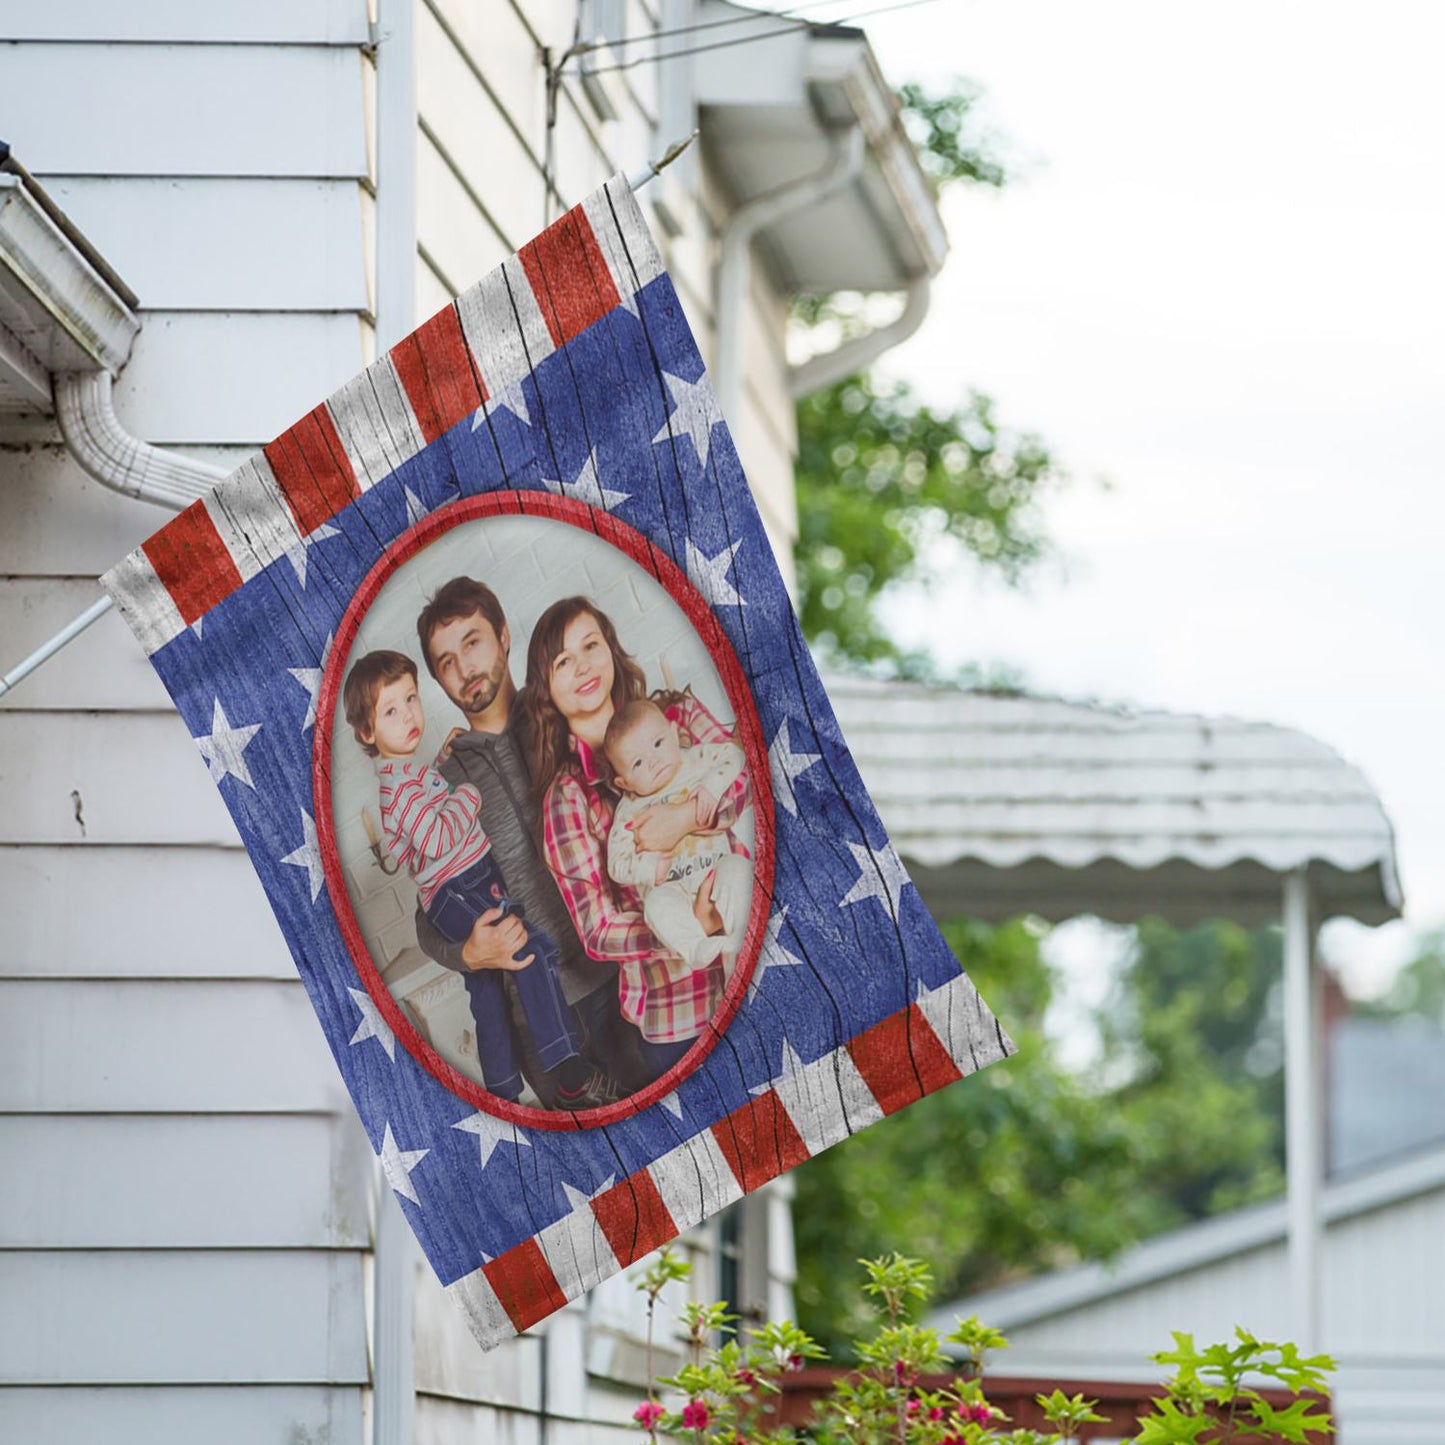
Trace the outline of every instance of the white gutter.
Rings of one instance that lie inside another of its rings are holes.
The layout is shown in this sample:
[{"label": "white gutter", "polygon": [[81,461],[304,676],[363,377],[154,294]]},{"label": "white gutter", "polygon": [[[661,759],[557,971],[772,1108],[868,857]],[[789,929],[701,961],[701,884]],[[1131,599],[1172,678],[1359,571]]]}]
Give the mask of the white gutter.
[{"label": "white gutter", "polygon": [[743,380],[740,367],[743,318],[746,312],[751,276],[750,244],[761,230],[798,210],[815,205],[852,183],[862,171],[865,142],[862,127],[855,124],[834,137],[831,162],[821,171],[746,202],[733,213],[722,231],[717,286],[717,342],[714,368],[720,409],[733,428],[742,428]]},{"label": "white gutter", "polygon": [[931,281],[925,275],[911,282],[906,292],[904,309],[896,320],[843,343],[833,350],[819,354],[788,370],[789,393],[796,400],[817,392],[868,366],[881,355],[911,337],[920,327],[927,314],[931,297]]}]

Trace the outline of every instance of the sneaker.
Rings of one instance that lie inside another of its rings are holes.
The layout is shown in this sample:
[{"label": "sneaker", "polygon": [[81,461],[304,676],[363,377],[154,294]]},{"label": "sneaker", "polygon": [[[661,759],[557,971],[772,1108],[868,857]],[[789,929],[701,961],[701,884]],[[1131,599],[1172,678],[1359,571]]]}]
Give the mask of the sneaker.
[{"label": "sneaker", "polygon": [[609,1074],[599,1069],[592,1069],[579,1090],[570,1093],[559,1088],[555,1092],[556,1106],[564,1111],[574,1112],[603,1107],[617,1102],[626,1096],[622,1086]]}]

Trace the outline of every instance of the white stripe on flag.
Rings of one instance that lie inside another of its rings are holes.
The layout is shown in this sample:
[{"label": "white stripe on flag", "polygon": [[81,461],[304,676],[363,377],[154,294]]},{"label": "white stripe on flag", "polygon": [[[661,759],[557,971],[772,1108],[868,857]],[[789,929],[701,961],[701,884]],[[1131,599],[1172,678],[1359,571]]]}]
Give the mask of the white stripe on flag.
[{"label": "white stripe on flag", "polygon": [[743,1196],[743,1191],[710,1129],[705,1129],[658,1159],[647,1168],[679,1231],[683,1231]]},{"label": "white stripe on flag", "polygon": [[422,449],[426,443],[390,357],[385,354],[331,396],[327,404],[361,490],[371,489]]},{"label": "white stripe on flag", "polygon": [[302,537],[264,453],[258,452],[246,461],[218,489],[206,497],[208,511],[243,580],[247,580],[301,544]]},{"label": "white stripe on flag", "polygon": [[137,549],[110,570],[100,579],[103,587],[116,599],[117,607],[139,640],[147,656],[158,651],[182,632],[186,625],[167,589],[155,572],[144,551]]},{"label": "white stripe on flag", "polygon": [[451,1300],[463,1313],[473,1334],[485,1349],[507,1339],[515,1337],[516,1329],[483,1270],[479,1269],[445,1287],[445,1292]]},{"label": "white stripe on flag", "polygon": [[459,297],[456,304],[461,327],[489,396],[495,396],[528,375],[534,367],[555,348],[526,274],[514,256]]},{"label": "white stripe on flag", "polygon": [[635,194],[624,178],[615,176],[604,189],[587,197],[581,205],[608,265],[619,296],[626,298],[636,293],[663,272],[663,262],[643,217]]},{"label": "white stripe on flag", "polygon": [[589,1203],[584,1203],[555,1223],[540,1231],[535,1238],[561,1290],[568,1300],[577,1298],[584,1292],[617,1272],[620,1266]]},{"label": "white stripe on flag", "polygon": [[999,1027],[966,974],[961,974],[935,990],[921,989],[917,1000],[919,1009],[962,1074],[966,1075],[1008,1056],[1008,1051],[1000,1046]]},{"label": "white stripe on flag", "polygon": [[773,1089],[807,1147],[811,1156],[885,1117],[869,1087],[844,1046],[809,1064],[803,1065],[773,1083]]}]

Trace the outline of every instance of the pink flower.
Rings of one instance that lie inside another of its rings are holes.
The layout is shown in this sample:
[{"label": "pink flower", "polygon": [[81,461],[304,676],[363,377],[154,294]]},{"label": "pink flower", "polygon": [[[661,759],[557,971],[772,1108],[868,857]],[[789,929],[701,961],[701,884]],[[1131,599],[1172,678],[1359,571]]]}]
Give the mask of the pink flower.
[{"label": "pink flower", "polygon": [[706,1428],[710,1419],[710,1413],[707,1406],[703,1401],[695,1399],[690,1401],[684,1407],[681,1413],[681,1423],[684,1428],[701,1431]]},{"label": "pink flower", "polygon": [[903,1360],[899,1359],[895,1361],[894,1369],[895,1379],[899,1385],[911,1385],[917,1380],[917,1372]]},{"label": "pink flower", "polygon": [[942,1421],[945,1417],[945,1412],[943,1408],[938,1406],[930,1407],[927,1418],[933,1422],[937,1422]]},{"label": "pink flower", "polygon": [[751,1369],[744,1367],[739,1369],[735,1373],[735,1379],[740,1383],[749,1386],[757,1384],[757,1376]]},{"label": "pink flower", "polygon": [[915,1399],[910,1399],[906,1402],[905,1411],[906,1415],[911,1417],[917,1414],[922,1407],[920,1402]]},{"label": "pink flower", "polygon": [[645,1429],[651,1429],[665,1413],[663,1407],[657,1403],[651,1400],[640,1403],[634,1412],[633,1418]]},{"label": "pink flower", "polygon": [[786,1365],[786,1369],[792,1372],[796,1372],[802,1369],[805,1363],[802,1355],[796,1353],[789,1356]]},{"label": "pink flower", "polygon": [[993,1417],[990,1407],[984,1403],[980,1402],[960,1407],[959,1413],[962,1418],[970,1422],[983,1425],[991,1423]]}]

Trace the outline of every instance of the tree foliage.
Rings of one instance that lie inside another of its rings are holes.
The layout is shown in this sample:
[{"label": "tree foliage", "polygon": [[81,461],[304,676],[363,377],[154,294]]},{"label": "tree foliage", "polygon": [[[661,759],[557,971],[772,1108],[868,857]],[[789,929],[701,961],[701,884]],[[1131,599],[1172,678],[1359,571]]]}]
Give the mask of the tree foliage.
[{"label": "tree foliage", "polygon": [[858,1328],[857,1303],[846,1287],[851,1261],[902,1245],[928,1262],[946,1299],[1040,1270],[1110,1256],[1133,1241],[1276,1191],[1282,1187],[1279,1062],[1268,1046],[1279,1025],[1274,1004],[1281,956],[1277,931],[1251,935],[1229,924],[1213,924],[1181,934],[1154,920],[1141,925],[1134,950],[1096,1021],[1104,1051],[1097,1067],[1082,1077],[1053,1062],[1042,1030],[1058,983],[1040,948],[1044,926],[1018,919],[997,929],[962,920],[945,925],[945,936],[1019,1046],[1019,1057],[986,1070],[964,1088],[943,1091],[809,1161],[797,1172],[798,1309],[805,1326],[835,1350]]}]

